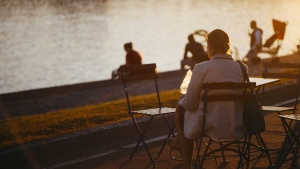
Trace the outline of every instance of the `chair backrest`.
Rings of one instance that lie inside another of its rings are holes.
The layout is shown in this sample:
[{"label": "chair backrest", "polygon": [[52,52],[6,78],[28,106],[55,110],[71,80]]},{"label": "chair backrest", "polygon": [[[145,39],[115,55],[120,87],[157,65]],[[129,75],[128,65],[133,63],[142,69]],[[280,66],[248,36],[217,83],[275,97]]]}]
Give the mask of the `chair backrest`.
[{"label": "chair backrest", "polygon": [[[255,82],[244,83],[228,82],[220,82],[218,83],[207,83],[203,84],[204,94],[202,97],[202,101],[204,102],[204,108],[203,106],[204,111],[204,115],[205,115],[207,103],[210,102],[230,101],[241,101],[252,98],[253,97],[254,91],[256,84]],[[218,90],[221,89],[229,89],[228,92],[229,93],[215,94],[209,94],[209,91],[212,90]],[[249,92],[240,92],[240,94],[232,94],[231,90],[238,90],[247,91],[251,91]]]},{"label": "chair backrest", "polygon": [[[281,78],[296,79],[300,79],[300,63],[263,63],[264,71],[262,74],[262,77],[265,78]],[[297,70],[297,72],[292,72],[292,69]],[[284,69],[286,70],[279,71],[279,69]],[[274,73],[274,69],[277,69],[276,73],[275,71]],[[273,71],[271,70],[269,69],[273,69]]]},{"label": "chair backrest", "polygon": [[125,95],[126,95],[127,104],[129,112],[131,112],[131,106],[129,96],[128,85],[130,81],[138,82],[146,80],[153,80],[157,96],[158,106],[160,108],[162,107],[160,97],[158,85],[157,81],[158,77],[157,73],[156,72],[156,64],[154,63],[150,64],[134,65],[125,65],[121,66],[119,70],[121,71],[121,76],[120,76],[124,86]]},{"label": "chair backrest", "polygon": [[[207,108],[207,104],[210,102],[234,101],[244,101],[250,99],[254,97],[254,89],[257,83],[253,82],[245,83],[225,82],[221,82],[219,83],[207,83],[203,84],[203,87],[204,93],[202,97],[203,104],[203,123],[202,127],[205,131],[206,116]],[[219,90],[222,89],[227,89],[228,92],[220,94],[209,94],[211,90]],[[238,90],[241,92],[233,92],[236,93],[238,94],[233,94],[232,90]],[[247,92],[242,92],[244,91],[249,91]],[[202,132],[204,135],[204,131]]]},{"label": "chair backrest", "polygon": [[[263,63],[264,71],[262,74],[262,77],[265,78],[270,78],[289,79],[293,79],[297,80],[297,88],[295,94],[295,103],[294,105],[296,110],[298,100],[300,85],[300,63]],[[263,88],[263,93],[264,91],[264,86]]]}]

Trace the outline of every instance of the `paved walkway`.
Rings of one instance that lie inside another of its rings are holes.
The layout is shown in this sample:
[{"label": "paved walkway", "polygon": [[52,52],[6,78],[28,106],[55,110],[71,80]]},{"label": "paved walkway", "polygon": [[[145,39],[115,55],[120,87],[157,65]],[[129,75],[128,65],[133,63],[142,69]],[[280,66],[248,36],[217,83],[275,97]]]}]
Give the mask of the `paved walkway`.
[{"label": "paved walkway", "polygon": [[[119,168],[130,169],[140,169],[142,168],[147,169],[153,167],[143,147],[141,145],[136,154],[131,161],[127,161],[137,140],[137,137],[127,138],[121,137],[117,138],[113,140],[108,140],[105,142],[99,142],[99,144],[94,144],[83,147],[74,148],[67,151],[54,150],[49,148],[44,151],[34,152],[36,151],[24,151],[24,155],[26,155],[25,162],[17,165],[25,169],[29,168],[62,169],[109,169],[115,169]],[[275,164],[278,158],[280,147],[281,149],[285,135],[282,133],[276,133],[271,131],[283,131],[281,123],[276,113],[265,114],[266,127],[266,131],[261,134],[267,146],[270,151],[272,163]],[[175,151],[173,155],[179,158],[174,160],[169,155],[170,148],[167,145],[159,158],[157,155],[163,142],[163,139],[157,138],[158,142],[153,139],[148,139],[150,151],[155,161],[156,168],[177,169],[182,168],[182,158],[180,158],[180,154]],[[252,161],[249,168],[260,169],[264,169],[268,167],[269,163],[268,159],[264,156],[258,161]],[[229,154],[228,158],[229,162],[225,168],[228,169],[235,168],[239,157],[233,154]],[[289,167],[295,169],[300,168],[299,160],[297,161],[287,161],[280,169],[284,169]],[[217,168],[213,160],[206,160],[204,166],[205,168],[210,169]],[[259,154],[259,152],[252,152],[252,157]],[[8,166],[3,168],[11,168],[11,163]],[[127,132],[134,132],[134,127],[132,130]],[[63,146],[69,146],[66,142]],[[196,159],[195,153],[193,159]],[[296,113],[300,113],[299,109]]]},{"label": "paved walkway", "polygon": [[[145,153],[147,152],[141,147],[138,152],[139,156],[134,157],[131,161],[127,161],[128,158],[132,150],[132,148],[128,150],[128,149],[115,153],[110,154],[102,157],[97,160],[100,163],[90,167],[101,168],[126,168],[130,169],[135,168],[152,168],[149,158]],[[275,133],[271,131],[283,131],[283,129],[279,118],[278,118],[276,113],[270,113],[265,115],[266,127],[266,132],[262,132],[262,136],[265,141],[267,146],[270,151],[272,162],[276,163],[278,156],[278,151],[281,147],[284,139],[284,133]],[[157,168],[170,168],[177,169],[181,168],[181,164],[182,160],[181,158],[174,160],[170,158],[169,153],[170,148],[166,147],[161,156],[156,159],[155,163]],[[257,162],[257,164],[253,167],[255,161],[251,162],[251,168],[255,168],[259,169],[266,168],[269,166],[268,158],[264,157]],[[237,163],[238,157],[234,156],[227,159],[230,161],[226,168],[235,168]],[[156,154],[159,150],[161,142],[155,144],[151,144],[150,152],[153,152],[152,156],[156,157]],[[205,168],[216,168],[215,164],[213,160],[206,160],[205,163]],[[292,168],[300,168],[300,166],[297,162],[293,163]],[[285,168],[291,164],[291,161],[287,162],[282,168]],[[175,152],[176,155],[180,156],[179,154]],[[299,111],[296,113],[300,113]],[[194,157],[195,160],[195,154]]]}]

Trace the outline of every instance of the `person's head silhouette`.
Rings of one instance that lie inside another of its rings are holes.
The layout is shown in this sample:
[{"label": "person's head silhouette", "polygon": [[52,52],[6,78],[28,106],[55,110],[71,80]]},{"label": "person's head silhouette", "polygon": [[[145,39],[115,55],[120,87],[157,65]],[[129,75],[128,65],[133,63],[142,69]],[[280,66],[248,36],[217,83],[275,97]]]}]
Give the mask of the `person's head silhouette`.
[{"label": "person's head silhouette", "polygon": [[207,41],[208,45],[208,55],[210,59],[213,55],[220,53],[225,54],[229,51],[230,47],[229,41],[229,37],[227,33],[220,29],[216,29],[214,30],[208,34]]},{"label": "person's head silhouette", "polygon": [[252,29],[256,29],[257,27],[256,20],[255,22],[254,20],[250,22],[250,26]]},{"label": "person's head silhouette", "polygon": [[195,40],[192,34],[191,33],[188,37],[189,42],[195,42]]},{"label": "person's head silhouette", "polygon": [[125,43],[124,46],[124,48],[126,52],[131,51],[133,47],[132,46],[132,42],[128,42],[130,43]]}]

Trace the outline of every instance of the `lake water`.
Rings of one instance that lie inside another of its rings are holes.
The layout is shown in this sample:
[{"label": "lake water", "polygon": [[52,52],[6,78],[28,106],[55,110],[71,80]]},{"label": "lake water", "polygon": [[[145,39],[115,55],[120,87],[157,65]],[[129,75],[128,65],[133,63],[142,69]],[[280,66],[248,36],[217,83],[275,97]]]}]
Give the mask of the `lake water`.
[{"label": "lake water", "polygon": [[[53,0],[44,2],[38,0],[34,1],[1,0],[0,13],[0,93],[5,93],[78,83],[110,79],[112,70],[125,62],[125,53],[122,45],[127,42],[133,42],[134,48],[142,54],[144,63],[157,63],[159,72],[179,69],[188,35],[196,30],[201,29],[210,31],[216,28],[221,28],[230,35],[232,49],[237,48],[240,59],[245,55],[249,47],[249,24],[251,20],[256,20],[259,27],[264,30],[263,36],[264,40],[273,34],[272,18],[288,22],[284,41],[279,55],[289,54],[296,50],[296,46],[300,41],[300,12],[300,0],[209,0],[109,0],[97,1],[69,0],[64,4],[55,4]],[[204,39],[200,37],[196,39],[204,43]]]}]

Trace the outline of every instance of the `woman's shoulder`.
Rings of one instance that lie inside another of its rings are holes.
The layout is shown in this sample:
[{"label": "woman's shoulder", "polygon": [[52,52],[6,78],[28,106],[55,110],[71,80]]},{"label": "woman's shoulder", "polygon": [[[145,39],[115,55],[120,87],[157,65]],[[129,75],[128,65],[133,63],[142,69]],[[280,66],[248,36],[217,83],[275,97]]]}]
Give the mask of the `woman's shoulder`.
[{"label": "woman's shoulder", "polygon": [[204,61],[200,63],[197,63],[194,67],[193,72],[198,72],[198,71],[202,72],[203,71],[210,68],[212,64],[211,60],[207,60],[209,61]]}]

